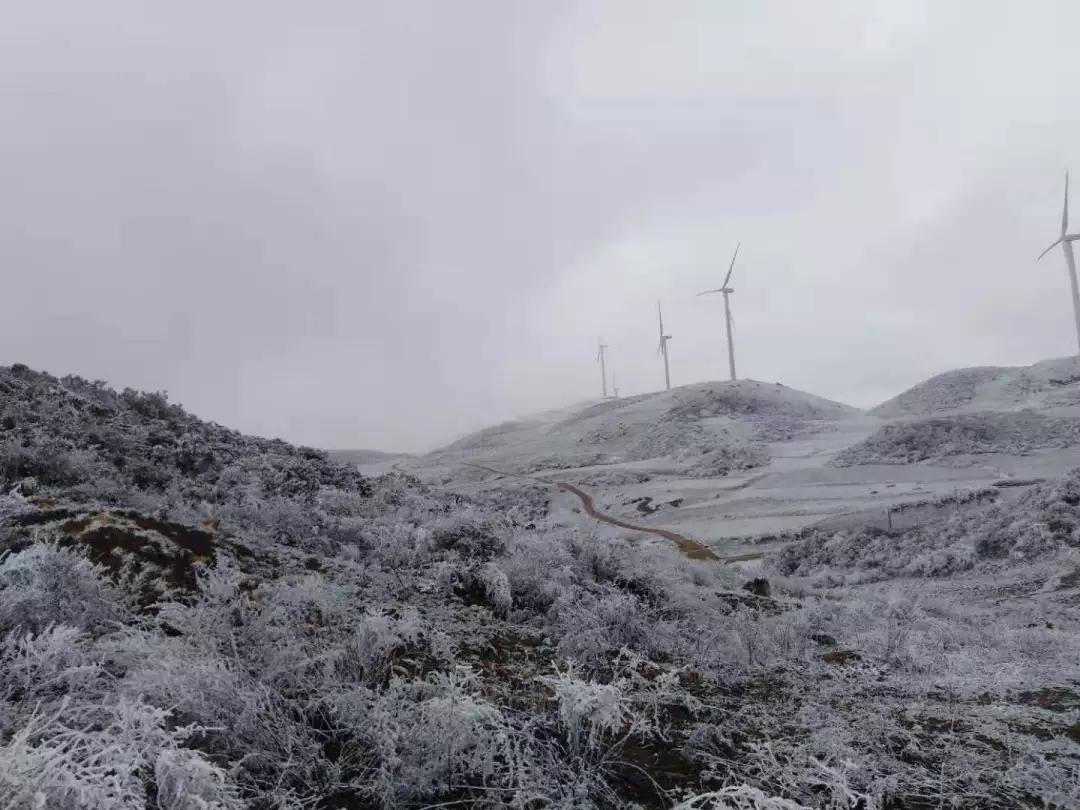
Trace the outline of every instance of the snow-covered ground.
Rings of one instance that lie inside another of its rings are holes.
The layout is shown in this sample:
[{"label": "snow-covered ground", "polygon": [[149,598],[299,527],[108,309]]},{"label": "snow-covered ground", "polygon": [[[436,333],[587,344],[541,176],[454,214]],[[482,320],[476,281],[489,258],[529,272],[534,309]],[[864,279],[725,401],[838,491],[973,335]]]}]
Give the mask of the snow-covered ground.
[{"label": "snow-covered ground", "polygon": [[[1080,361],[1072,358],[1040,362],[1030,367],[965,369],[940,375],[867,412],[777,384],[748,381],[703,383],[619,400],[593,401],[486,429],[427,456],[400,460],[392,466],[470,495],[491,486],[544,487],[539,481],[503,478],[470,464],[585,487],[604,512],[674,531],[708,545],[724,556],[746,553],[773,536],[815,525],[903,525],[935,513],[916,506],[1006,483],[1025,485],[1080,465],[1080,389]],[[914,455],[927,457],[911,464],[886,453],[874,464],[879,444],[895,451],[889,434],[937,437],[928,422],[977,437],[977,441],[933,445]],[[552,507],[574,509],[576,497],[551,489]]]}]

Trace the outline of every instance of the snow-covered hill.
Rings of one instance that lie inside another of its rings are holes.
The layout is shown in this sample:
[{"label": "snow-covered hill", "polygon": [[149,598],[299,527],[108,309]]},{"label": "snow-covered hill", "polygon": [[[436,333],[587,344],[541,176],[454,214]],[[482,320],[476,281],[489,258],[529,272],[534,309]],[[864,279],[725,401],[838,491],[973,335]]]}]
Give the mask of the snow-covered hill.
[{"label": "snow-covered hill", "polygon": [[1069,357],[1048,360],[1024,367],[978,367],[953,370],[934,376],[872,409],[869,413],[884,418],[922,416],[951,411],[998,411],[1080,404],[1080,358]]},{"label": "snow-covered hill", "polygon": [[497,465],[521,473],[646,461],[660,459],[685,471],[688,476],[719,475],[731,469],[759,466],[769,458],[762,443],[780,436],[790,437],[820,431],[830,422],[858,415],[857,409],[778,384],[744,380],[732,382],[706,382],[657,393],[590,403],[499,425],[463,438],[430,456],[429,461],[452,463],[463,459]]}]

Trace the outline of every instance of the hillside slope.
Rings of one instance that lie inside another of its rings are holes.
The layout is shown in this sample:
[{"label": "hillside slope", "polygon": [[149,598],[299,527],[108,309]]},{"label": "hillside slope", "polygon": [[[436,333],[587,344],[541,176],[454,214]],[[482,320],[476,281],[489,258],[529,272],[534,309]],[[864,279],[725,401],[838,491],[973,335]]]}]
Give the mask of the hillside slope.
[{"label": "hillside slope", "polygon": [[178,501],[218,503],[257,480],[261,495],[274,498],[316,494],[323,485],[362,493],[368,484],[353,468],[332,462],[321,451],[293,446],[283,441],[246,436],[216,424],[198,420],[158,393],[116,392],[102,384],[71,377],[60,379],[19,366],[0,369],[0,484],[32,479],[37,487],[62,487],[68,496],[113,503],[169,496]]},{"label": "hillside slope", "polygon": [[872,409],[869,413],[884,418],[922,416],[957,410],[978,411],[1014,410],[1080,404],[1080,358],[1070,357],[1047,360],[1025,367],[978,367],[955,370],[936,375]]},{"label": "hillside slope", "polygon": [[717,475],[729,468],[755,467],[768,460],[761,443],[777,436],[820,430],[821,424],[858,414],[856,409],[781,385],[742,380],[734,382],[708,382],[676,388],[669,391],[590,403],[574,408],[502,424],[460,439],[428,457],[428,462],[447,463],[465,459],[500,465],[515,472],[530,472],[663,459],[682,465],[688,475]]}]

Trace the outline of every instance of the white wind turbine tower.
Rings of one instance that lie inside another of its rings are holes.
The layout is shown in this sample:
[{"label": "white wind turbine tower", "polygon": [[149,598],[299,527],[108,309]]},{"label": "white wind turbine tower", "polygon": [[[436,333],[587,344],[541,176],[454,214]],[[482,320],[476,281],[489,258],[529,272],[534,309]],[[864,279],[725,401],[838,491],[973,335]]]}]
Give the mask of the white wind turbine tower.
[{"label": "white wind turbine tower", "polygon": [[738,243],[728,271],[721,288],[705,291],[697,295],[703,295],[717,293],[723,293],[725,314],[730,378],[731,382],[736,380],[736,374],[733,343],[732,322],[729,297],[735,290],[727,286],[732,274],[735,262],[740,245]]},{"label": "white wind turbine tower", "polygon": [[608,347],[608,345],[603,343],[603,339],[601,337],[598,342],[598,348],[597,361],[601,364],[603,397],[605,400],[608,396],[607,381],[605,357],[605,351]]},{"label": "white wind turbine tower", "polygon": [[662,355],[664,362],[665,379],[666,391],[671,389],[670,377],[668,351],[667,343],[671,339],[671,335],[665,334],[660,303],[658,300],[659,334],[658,354]]},{"label": "white wind turbine tower", "polygon": [[1061,232],[1058,239],[1039,255],[1039,260],[1060,243],[1063,248],[1070,277],[1075,323],[1077,332],[1078,348],[1080,350],[1080,289],[1078,283],[1072,243],[1080,239],[1080,234],[1068,234],[1068,210],[1069,176],[1066,171],[1065,180],[1065,188]]}]

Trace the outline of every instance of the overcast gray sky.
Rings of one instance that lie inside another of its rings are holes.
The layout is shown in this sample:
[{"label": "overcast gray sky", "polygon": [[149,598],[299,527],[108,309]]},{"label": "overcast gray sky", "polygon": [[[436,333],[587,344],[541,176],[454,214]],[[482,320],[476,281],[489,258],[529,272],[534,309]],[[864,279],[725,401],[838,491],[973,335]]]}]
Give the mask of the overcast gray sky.
[{"label": "overcast gray sky", "polygon": [[940,370],[974,364],[1020,364],[1072,353],[1075,345],[1066,271],[1059,252],[1034,262],[1059,226],[1063,169],[1080,169],[1080,3],[713,0],[709,2],[266,2],[0,2],[0,361],[167,392],[195,413],[242,430],[320,446],[422,450],[494,421],[598,395],[595,342],[602,333],[624,395],[660,387],[655,301],[664,299],[674,384],[720,378],[726,372],[720,299],[693,296],[719,284],[736,242],[742,242],[733,300],[740,372],[867,407]]}]

